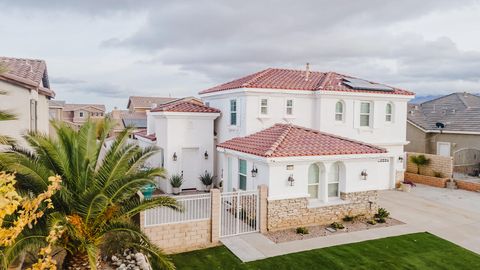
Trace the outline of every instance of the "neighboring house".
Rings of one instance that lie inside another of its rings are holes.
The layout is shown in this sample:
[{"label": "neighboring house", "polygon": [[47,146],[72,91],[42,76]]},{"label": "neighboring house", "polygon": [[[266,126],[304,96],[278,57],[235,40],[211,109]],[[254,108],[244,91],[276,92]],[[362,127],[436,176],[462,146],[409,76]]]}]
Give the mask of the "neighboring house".
[{"label": "neighboring house", "polygon": [[150,110],[158,105],[161,105],[175,100],[178,98],[164,97],[159,97],[139,96],[130,96],[127,105],[127,109],[131,112],[141,112],[145,113],[148,110]]},{"label": "neighboring house", "polygon": [[49,133],[49,118],[48,101],[56,95],[50,87],[46,64],[44,60],[0,57],[0,64],[5,70],[0,76],[0,92],[4,92],[6,95],[0,95],[0,107],[16,114],[18,120],[6,121],[0,121],[0,132],[15,139],[22,145],[24,142],[22,135],[29,131],[38,131],[47,134]]},{"label": "neighboring house", "polygon": [[465,148],[476,148],[480,149],[480,97],[469,93],[454,93],[425,102],[417,105],[413,104],[409,104],[407,132],[407,140],[411,142],[406,146],[406,151],[451,156],[455,151]]},{"label": "neighboring house", "polygon": [[145,112],[132,112],[128,110],[118,110],[116,107],[110,114],[112,119],[116,122],[115,126],[113,130],[113,136],[119,133],[125,129],[125,127],[130,127],[134,128],[134,132],[137,132],[141,130],[145,130],[147,127],[147,117]]},{"label": "neighboring house", "polygon": [[[480,157],[480,97],[469,93],[463,93],[454,93],[425,102],[417,105],[413,104],[409,104],[407,127],[407,140],[411,142],[406,146],[406,151],[441,155],[454,157],[455,171],[463,171],[471,174],[473,169],[479,169]],[[466,165],[469,169],[465,168]]]}]

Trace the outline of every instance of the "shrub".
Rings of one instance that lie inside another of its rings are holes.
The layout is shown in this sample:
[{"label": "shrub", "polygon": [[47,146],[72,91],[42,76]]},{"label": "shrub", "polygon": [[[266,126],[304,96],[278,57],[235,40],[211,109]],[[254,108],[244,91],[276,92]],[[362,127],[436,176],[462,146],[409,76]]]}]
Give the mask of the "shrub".
[{"label": "shrub", "polygon": [[384,218],[378,218],[377,217],[376,222],[381,223],[386,223],[386,219]]},{"label": "shrub", "polygon": [[353,221],[354,220],[354,216],[346,215],[342,220],[346,222]]},{"label": "shrub", "polygon": [[343,229],[346,227],[341,223],[337,222],[333,222],[330,226],[331,228],[336,229]]},{"label": "shrub", "polygon": [[367,223],[371,225],[376,225],[377,223],[375,219],[370,219],[372,220],[368,220]]},{"label": "shrub", "polygon": [[380,219],[385,219],[389,217],[390,215],[390,213],[384,208],[379,208],[376,214],[375,213],[375,218]]},{"label": "shrub", "polygon": [[178,174],[173,174],[170,178],[169,180],[172,187],[176,188],[180,188],[183,183],[183,176]]},{"label": "shrub", "polygon": [[302,235],[309,234],[309,232],[308,228],[304,227],[297,227],[296,229],[296,233],[299,234],[304,234]]},{"label": "shrub", "polygon": [[412,156],[410,157],[410,161],[416,165],[417,165],[417,174],[420,174],[420,168],[421,168],[428,165],[430,163],[430,159],[426,158],[425,155],[419,155],[417,156]]}]

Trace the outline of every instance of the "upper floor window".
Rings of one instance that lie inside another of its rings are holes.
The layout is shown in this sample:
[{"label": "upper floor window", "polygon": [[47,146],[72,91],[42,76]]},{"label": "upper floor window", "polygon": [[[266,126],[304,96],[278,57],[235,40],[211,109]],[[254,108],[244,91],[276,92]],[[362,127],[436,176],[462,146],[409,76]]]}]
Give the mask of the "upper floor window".
[{"label": "upper floor window", "polygon": [[390,103],[389,102],[386,106],[385,117],[385,121],[388,122],[392,122],[393,109],[393,105]]},{"label": "upper floor window", "polygon": [[293,100],[291,99],[287,99],[286,102],[286,114],[289,115],[293,115]]},{"label": "upper floor window", "polygon": [[83,112],[79,112],[79,117],[84,117],[84,113]]},{"label": "upper floor window", "polygon": [[230,125],[234,125],[233,126],[237,125],[237,100],[233,100],[235,99],[231,100],[230,101]]},{"label": "upper floor window", "polygon": [[371,117],[371,103],[369,102],[361,102],[360,109],[360,126],[363,127],[370,127]]},{"label": "upper floor window", "polygon": [[260,102],[260,113],[263,115],[267,115],[268,113],[268,99],[261,99]]},{"label": "upper floor window", "polygon": [[338,101],[335,106],[335,120],[338,121],[343,121],[344,119],[344,106],[343,102],[339,101]]}]

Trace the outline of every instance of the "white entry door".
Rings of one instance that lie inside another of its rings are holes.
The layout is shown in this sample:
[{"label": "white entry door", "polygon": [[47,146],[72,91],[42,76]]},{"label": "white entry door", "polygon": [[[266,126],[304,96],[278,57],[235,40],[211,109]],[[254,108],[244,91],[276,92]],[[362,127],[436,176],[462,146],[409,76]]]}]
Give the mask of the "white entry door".
[{"label": "white entry door", "polygon": [[181,189],[195,189],[199,186],[198,183],[200,180],[198,179],[199,175],[198,169],[199,155],[199,148],[183,148],[181,157],[182,161],[182,165],[183,175],[184,182]]},{"label": "white entry door", "polygon": [[451,144],[448,142],[437,142],[437,155],[446,156],[451,156]]}]

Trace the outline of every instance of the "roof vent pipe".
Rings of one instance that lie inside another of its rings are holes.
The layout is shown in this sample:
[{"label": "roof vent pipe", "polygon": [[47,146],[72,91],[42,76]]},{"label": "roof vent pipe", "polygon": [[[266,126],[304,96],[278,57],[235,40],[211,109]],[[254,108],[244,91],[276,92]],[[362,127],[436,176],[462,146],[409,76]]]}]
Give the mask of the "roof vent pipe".
[{"label": "roof vent pipe", "polygon": [[309,79],[310,73],[310,67],[308,61],[306,64],[305,80],[306,81],[310,80]]}]

